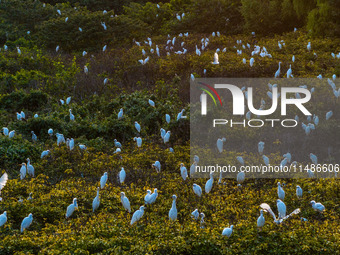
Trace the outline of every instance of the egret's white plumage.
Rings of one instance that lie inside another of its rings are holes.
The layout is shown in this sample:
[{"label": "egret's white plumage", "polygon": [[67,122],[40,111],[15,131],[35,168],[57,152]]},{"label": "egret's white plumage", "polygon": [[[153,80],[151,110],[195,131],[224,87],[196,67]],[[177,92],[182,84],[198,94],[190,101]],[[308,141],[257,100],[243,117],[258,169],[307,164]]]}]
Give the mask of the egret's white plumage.
[{"label": "egret's white plumage", "polygon": [[211,191],[213,184],[214,179],[213,178],[213,174],[211,171],[210,175],[210,179],[206,182],[205,187],[205,192],[208,193]]},{"label": "egret's white plumage", "polygon": [[130,203],[127,197],[126,197],[124,192],[121,192],[121,202],[123,206],[125,209],[126,210],[130,213],[131,211]]},{"label": "egret's white plumage", "polygon": [[136,121],[135,122],[135,127],[138,132],[139,134],[141,130],[141,128],[140,124]]},{"label": "egret's white plumage", "polygon": [[231,225],[230,228],[224,228],[222,232],[222,235],[225,236],[230,237],[233,231],[233,225]]},{"label": "egret's white plumage", "polygon": [[119,173],[119,178],[120,184],[124,183],[126,177],[126,173],[123,167],[122,167],[120,172]]},{"label": "egret's white plumage", "polygon": [[130,224],[132,225],[136,222],[143,216],[145,207],[143,206],[141,206],[140,209],[135,212],[132,217]]},{"label": "egret's white plumage", "polygon": [[196,220],[198,220],[200,214],[199,213],[198,209],[196,209],[191,213],[191,217],[195,219]]},{"label": "egret's white plumage", "polygon": [[278,196],[280,200],[284,200],[285,196],[285,193],[282,187],[281,188],[281,184],[282,183],[278,182],[278,189],[277,190]]},{"label": "egret's white plumage", "polygon": [[180,165],[181,177],[183,178],[184,182],[188,176],[187,170],[183,163],[181,163]]},{"label": "egret's white plumage", "polygon": [[279,219],[281,219],[285,217],[286,215],[286,206],[284,202],[279,199],[277,199],[278,216]]},{"label": "egret's white plumage", "polygon": [[22,232],[26,229],[32,224],[33,218],[33,216],[31,212],[28,216],[29,217],[25,217],[22,222],[21,225],[21,232]]},{"label": "egret's white plumage", "polygon": [[173,199],[172,206],[169,212],[169,218],[171,221],[175,221],[177,218],[177,213],[176,202],[177,196],[175,195],[173,195],[172,198]]},{"label": "egret's white plumage", "polygon": [[265,143],[261,141],[258,143],[258,150],[259,154],[261,154],[262,156],[263,152]]},{"label": "egret's white plumage", "polygon": [[302,198],[303,192],[302,188],[298,185],[296,187],[296,194],[298,198]]},{"label": "egret's white plumage", "polygon": [[101,176],[100,183],[101,188],[102,190],[105,186],[108,179],[108,174],[106,171],[102,177]]},{"label": "egret's white plumage", "polygon": [[144,198],[145,204],[149,204],[150,202],[151,190],[147,190],[147,193]]},{"label": "egret's white plumage", "polygon": [[30,160],[31,159],[27,158],[27,172],[29,175],[34,177],[35,170],[33,166],[32,164],[31,166]]},{"label": "egret's white plumage", "polygon": [[25,178],[27,171],[26,164],[24,163],[22,163],[20,170],[20,178],[21,180]]},{"label": "egret's white plumage", "polygon": [[70,108],[69,111],[70,120],[73,121],[75,120],[75,116],[72,114],[72,110]]},{"label": "egret's white plumage", "polygon": [[161,163],[159,161],[155,161],[154,165],[153,163],[152,165],[153,169],[154,167],[158,173],[161,171]]},{"label": "egret's white plumage", "polygon": [[93,212],[99,208],[100,204],[100,199],[99,192],[100,188],[98,186],[97,190],[97,194],[93,201],[92,205],[93,211]]},{"label": "egret's white plumage", "polygon": [[134,141],[136,141],[138,147],[141,147],[142,145],[142,138],[140,137],[134,137]]},{"label": "egret's white plumage", "polygon": [[66,212],[66,218],[69,218],[78,207],[77,203],[77,199],[75,197],[73,200],[73,203],[68,206]]},{"label": "egret's white plumage", "polygon": [[226,142],[226,138],[221,138],[223,139],[218,138],[220,139],[217,139],[217,143],[216,144],[219,152],[222,153],[223,149],[223,143]]},{"label": "egret's white plumage", "polygon": [[118,114],[118,118],[119,120],[123,118],[123,108],[121,108]]},{"label": "egret's white plumage", "polygon": [[265,219],[263,215],[263,211],[261,208],[260,213],[260,215],[257,220],[257,227],[261,229],[264,225],[265,223]]},{"label": "egret's white plumage", "polygon": [[317,203],[313,200],[309,203],[311,203],[312,207],[315,211],[317,211],[321,213],[325,210],[325,206],[322,204],[318,202]]},{"label": "egret's white plumage", "polygon": [[240,185],[241,184],[244,182],[245,178],[245,172],[244,171],[240,171],[237,175],[237,181]]},{"label": "egret's white plumage", "polygon": [[3,214],[0,215],[0,227],[2,227],[7,221],[7,212],[5,211],[4,210]]},{"label": "egret's white plumage", "polygon": [[157,197],[158,197],[157,187],[156,189],[155,187],[154,191],[150,196],[149,200],[149,204],[151,204],[155,202]]},{"label": "egret's white plumage", "polygon": [[202,193],[202,188],[198,185],[194,183],[193,186],[193,190],[196,195],[200,197],[201,197]]}]

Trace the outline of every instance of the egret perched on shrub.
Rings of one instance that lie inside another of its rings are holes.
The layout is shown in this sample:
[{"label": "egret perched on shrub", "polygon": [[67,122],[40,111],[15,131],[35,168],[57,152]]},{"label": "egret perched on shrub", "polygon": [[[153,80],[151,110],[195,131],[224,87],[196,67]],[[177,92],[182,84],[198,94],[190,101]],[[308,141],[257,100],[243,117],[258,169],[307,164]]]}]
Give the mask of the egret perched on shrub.
[{"label": "egret perched on shrub", "polygon": [[118,139],[114,139],[114,143],[116,147],[121,148],[122,147],[121,143],[116,140]]},{"label": "egret perched on shrub", "polygon": [[72,121],[76,120],[75,119],[74,114],[73,116],[72,111],[73,110],[69,109],[69,114],[71,122]]},{"label": "egret perched on shrub", "polygon": [[21,233],[31,225],[33,220],[33,216],[31,212],[28,216],[29,217],[25,217],[22,222],[21,225]]},{"label": "egret perched on shrub", "polygon": [[33,132],[35,131],[31,131],[32,136],[32,140],[33,142],[37,142],[37,137],[35,133]]},{"label": "egret perched on shrub", "polygon": [[144,198],[145,204],[149,204],[151,194],[151,190],[147,190],[147,193]]},{"label": "egret perched on shrub", "polygon": [[285,196],[285,193],[282,187],[281,186],[280,182],[278,182],[278,187],[277,191],[279,199],[284,200]]},{"label": "egret perched on shrub", "polygon": [[169,218],[171,221],[175,221],[177,218],[177,214],[176,201],[177,197],[178,196],[174,195],[172,197],[173,200],[171,209],[169,211]]},{"label": "egret perched on shrub", "polygon": [[279,62],[279,67],[277,71],[276,72],[274,77],[277,78],[280,76],[281,62]]},{"label": "egret perched on shrub", "polygon": [[217,139],[217,144],[216,142],[218,150],[220,153],[222,153],[223,149],[223,143],[226,142],[226,138],[221,138],[223,139],[218,138],[220,139]]},{"label": "egret perched on shrub", "polygon": [[73,201],[73,203],[68,206],[67,209],[66,214],[66,218],[68,218],[72,215],[76,208],[77,209],[78,209],[77,200],[77,198],[74,198]]},{"label": "egret perched on shrub", "polygon": [[311,204],[313,209],[316,211],[320,212],[321,213],[325,210],[325,206],[322,204],[318,202],[317,203],[313,200],[309,203]]},{"label": "egret perched on shrub", "polygon": [[265,219],[263,215],[263,211],[261,208],[260,213],[260,215],[257,220],[257,227],[261,230],[265,223]]},{"label": "egret perched on shrub", "polygon": [[101,190],[102,189],[105,187],[105,186],[108,179],[108,174],[106,171],[101,178],[100,181]]},{"label": "egret perched on shrub", "polygon": [[219,63],[219,57],[217,52],[215,52],[214,55],[214,61],[212,62],[211,63],[215,65],[218,65]]},{"label": "egret perched on shrub", "polygon": [[166,134],[165,134],[163,139],[164,143],[164,144],[168,142],[169,142],[170,137],[171,133],[171,131],[167,131]]},{"label": "egret perched on shrub", "polygon": [[8,138],[13,138],[15,134],[15,130],[11,130],[13,131],[10,131],[8,136],[10,137]]},{"label": "egret perched on shrub", "polygon": [[151,204],[155,202],[157,197],[158,197],[158,192],[157,188],[155,188],[153,193],[150,195],[149,204]]},{"label": "egret perched on shrub", "polygon": [[93,212],[99,208],[100,204],[100,199],[99,192],[100,188],[98,186],[97,190],[97,194],[93,201],[92,205],[93,211]]},{"label": "egret perched on shrub", "polygon": [[155,161],[154,165],[153,163],[152,165],[153,169],[154,167],[158,173],[161,171],[161,163],[159,161]]},{"label": "egret perched on shrub", "polygon": [[181,120],[179,119],[184,119],[188,117],[183,115],[185,110],[183,109],[182,108],[181,112],[178,113],[177,117],[177,121]]},{"label": "egret perched on shrub", "polygon": [[9,134],[9,129],[7,127],[3,127],[2,130],[3,130],[3,134],[6,136],[10,135]]},{"label": "egret perched on shrub", "polygon": [[141,130],[141,128],[140,124],[136,121],[135,122],[135,127],[138,132],[139,134]]},{"label": "egret perched on shrub", "polygon": [[238,162],[242,165],[244,165],[244,160],[241,156],[237,156],[237,158],[236,158]]},{"label": "egret perched on shrub", "polygon": [[312,153],[310,153],[310,158],[313,164],[316,165],[317,165],[318,159],[316,155]]},{"label": "egret perched on shrub", "polygon": [[192,178],[196,171],[196,167],[197,165],[196,161],[191,165],[190,170],[190,178]]},{"label": "egret perched on shrub", "polygon": [[49,153],[51,151],[48,150],[46,150],[41,153],[41,158],[46,157]]},{"label": "egret perched on shrub", "polygon": [[191,213],[191,217],[195,219],[193,220],[198,220],[200,214],[199,213],[198,209],[196,209]]},{"label": "egret perched on shrub", "polygon": [[79,148],[82,150],[86,150],[87,149],[86,145],[82,144],[79,144]]},{"label": "egret perched on shrub", "polygon": [[258,151],[261,156],[263,153],[265,143],[261,141],[258,143]]},{"label": "egret perched on shrub", "polygon": [[250,61],[250,67],[252,67],[253,66],[255,61],[254,58],[251,58]]},{"label": "egret perched on shrub", "polygon": [[326,113],[326,120],[328,120],[332,117],[333,113],[334,112],[330,111]]},{"label": "egret perched on shrub", "polygon": [[67,96],[66,103],[66,104],[70,104],[71,100],[71,96],[69,96],[68,98]]},{"label": "egret perched on shrub", "polygon": [[134,137],[134,141],[136,141],[138,147],[141,147],[142,145],[142,138],[140,137]]},{"label": "egret perched on shrub", "polygon": [[222,232],[222,235],[225,236],[230,237],[233,231],[233,225],[231,225],[230,228],[224,228]]},{"label": "egret perched on shrub", "polygon": [[22,163],[21,165],[20,172],[20,178],[21,180],[25,178],[27,170],[26,165],[26,163]]},{"label": "egret perched on shrub", "polygon": [[302,188],[298,185],[296,187],[296,194],[298,198],[302,198],[303,192]]},{"label": "egret perched on shrub", "polygon": [[188,176],[187,169],[182,162],[180,165],[181,177],[183,178],[184,182]]},{"label": "egret perched on shrub", "polygon": [[[1,176],[0,181],[0,194],[1,196],[1,191],[4,187],[6,184],[8,180],[8,174],[6,172]],[[1,203],[2,199],[0,196],[0,201]]]},{"label": "egret perched on shrub", "polygon": [[145,207],[143,206],[141,206],[139,210],[136,211],[133,215],[131,220],[130,225],[132,225],[140,219],[141,219],[142,215],[143,217]]},{"label": "egret perched on shrub", "polygon": [[245,172],[244,171],[240,171],[237,175],[237,180],[238,184],[242,184],[244,182],[245,178]]},{"label": "egret perched on shrub", "polygon": [[119,178],[120,184],[123,184],[125,180],[126,176],[126,173],[123,167],[122,167],[120,172],[119,173]]},{"label": "egret perched on shrub", "polygon": [[198,185],[194,183],[193,186],[193,190],[196,195],[200,197],[202,196],[202,188]]},{"label": "egret perched on shrub", "polygon": [[121,192],[121,202],[123,206],[129,213],[131,212],[130,203],[127,197],[126,197],[124,192]]},{"label": "egret perched on shrub", "polygon": [[123,108],[121,108],[118,114],[118,120],[122,119],[123,117]]},{"label": "egret perched on shrub", "polygon": [[165,115],[166,121],[168,123],[170,123],[170,115],[168,114]]},{"label": "egret perched on shrub", "polygon": [[29,175],[34,177],[34,173],[35,171],[33,165],[31,165],[30,160],[31,159],[27,158],[27,172]]},{"label": "egret perched on shrub", "polygon": [[279,199],[277,199],[277,201],[278,215],[279,219],[280,219],[284,218],[286,215],[286,206],[284,202]]},{"label": "egret perched on shrub", "polygon": [[151,107],[155,107],[155,104],[153,100],[149,99],[148,102]]},{"label": "egret perched on shrub", "polygon": [[205,192],[208,193],[211,191],[213,184],[214,181],[213,176],[213,172],[210,172],[210,179],[206,182],[205,187]]},{"label": "egret perched on shrub", "polygon": [[3,214],[0,215],[0,227],[2,227],[7,221],[7,212],[5,211],[4,210]]}]

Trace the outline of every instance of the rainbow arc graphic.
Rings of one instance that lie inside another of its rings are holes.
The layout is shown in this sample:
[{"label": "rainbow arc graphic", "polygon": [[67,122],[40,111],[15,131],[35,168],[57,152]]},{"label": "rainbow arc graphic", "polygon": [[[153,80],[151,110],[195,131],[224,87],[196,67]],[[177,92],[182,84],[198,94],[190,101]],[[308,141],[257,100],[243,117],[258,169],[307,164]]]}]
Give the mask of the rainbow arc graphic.
[{"label": "rainbow arc graphic", "polygon": [[[219,101],[221,106],[222,106],[222,102],[220,97],[216,90],[211,86],[207,84],[202,82],[197,82],[200,84],[208,88],[215,94]],[[210,91],[204,88],[200,87],[200,89],[208,94],[212,99],[215,105],[216,107],[217,105],[217,103],[215,98]]]}]

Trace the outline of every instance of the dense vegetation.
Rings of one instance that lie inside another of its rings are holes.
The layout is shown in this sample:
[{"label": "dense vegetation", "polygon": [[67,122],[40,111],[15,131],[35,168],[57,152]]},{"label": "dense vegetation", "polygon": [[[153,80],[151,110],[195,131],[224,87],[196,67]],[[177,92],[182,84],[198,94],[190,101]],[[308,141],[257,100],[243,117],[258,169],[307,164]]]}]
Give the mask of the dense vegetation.
[{"label": "dense vegetation", "polygon": [[[6,171],[9,175],[9,180],[1,192],[0,213],[7,211],[9,220],[0,230],[0,254],[263,254],[303,253],[312,254],[337,254],[340,249],[340,185],[338,179],[299,179],[276,180],[248,179],[238,189],[236,180],[225,179],[223,185],[218,185],[216,179],[211,192],[199,198],[193,193],[192,184],[197,182],[203,189],[207,179],[182,180],[179,167],[182,162],[188,169],[194,160],[190,158],[189,119],[175,120],[182,108],[189,117],[189,79],[191,73],[196,77],[272,77],[282,61],[282,78],[291,63],[294,77],[340,76],[340,16],[339,1],[325,0],[207,0],[135,1],[102,0],[42,1],[0,0],[0,126],[17,131],[13,139],[0,134],[0,176]],[[317,130],[308,137],[301,134],[295,142],[304,144],[307,156],[311,146],[321,160],[331,163],[339,163],[339,102],[329,87],[319,88],[325,100],[314,102],[313,111],[323,119]],[[246,162],[258,162],[261,158],[255,151],[259,140],[258,133],[247,131],[230,133],[224,156],[230,164],[237,164],[236,156],[243,155]],[[269,214],[265,214],[266,224],[260,232],[256,227],[260,203],[267,202],[276,211],[277,181],[285,182],[287,213],[301,207],[301,212],[280,225],[274,224]],[[159,196],[154,204],[147,206],[144,216],[137,224],[130,226],[131,215],[126,212],[120,203],[120,192],[124,191],[130,202],[133,213],[143,204],[146,190],[158,188]],[[272,134],[265,147],[278,162],[292,140]],[[101,204],[97,212],[92,213],[92,203],[103,172],[109,173],[108,185],[100,192]],[[51,138],[47,132],[49,128],[76,141],[75,149],[71,151],[63,144],[57,147],[55,135]],[[29,157],[35,168],[35,177],[19,178],[19,165]],[[266,48],[272,57],[253,56],[255,60],[254,67],[248,65],[255,44]],[[173,194],[177,195],[178,218],[177,222],[169,222],[168,216]],[[79,209],[69,219],[65,219],[66,208],[74,197],[78,198]],[[138,121],[142,128],[143,145],[138,149],[133,139],[137,134],[133,121]],[[204,228],[189,216],[196,207],[205,214]],[[21,220],[29,214],[33,214],[33,223],[27,231],[20,233]],[[309,203],[312,199],[323,203],[327,208],[324,214],[316,213]],[[201,46],[201,39],[208,37],[210,42],[200,56],[195,54],[196,45]],[[171,131],[170,142],[165,145],[160,137],[160,127]],[[229,239],[221,235],[223,228],[234,224],[234,232]],[[122,166],[127,173],[126,182],[121,185],[116,178]],[[300,185],[304,191],[303,200],[296,199],[295,186]],[[212,65],[213,54],[219,48],[220,65]],[[325,123],[324,116],[327,108],[334,110],[332,119]],[[114,138],[123,144],[122,153],[115,153]],[[163,169],[158,174],[151,166],[158,159]],[[168,56],[166,46],[176,35],[176,42]],[[15,114],[21,111],[26,112],[26,120],[18,121]],[[72,96],[70,105],[61,104],[59,100]],[[118,121],[117,113],[124,108],[124,118]],[[40,159],[41,152],[48,149],[51,154]],[[241,153],[234,145],[244,140]],[[38,136],[38,142],[32,142],[31,130]],[[169,125],[165,120],[165,113],[172,115]],[[160,56],[150,52],[159,46]],[[151,57],[144,66],[138,60]],[[75,116],[75,121],[70,121],[69,108]],[[184,48],[188,50],[186,54],[174,54]],[[81,150],[77,144],[86,144],[87,150]],[[313,46],[311,52],[305,48],[308,42]],[[241,55],[236,52],[248,43],[250,47],[244,47]],[[149,98],[156,103],[154,108],[148,104]],[[152,38],[152,46],[146,44],[148,38]],[[333,151],[326,150],[328,145],[332,145]],[[221,36],[211,36],[219,30]],[[34,199],[26,200],[31,192]],[[242,63],[243,58],[247,58],[247,64]],[[302,222],[300,216],[309,220]]]}]

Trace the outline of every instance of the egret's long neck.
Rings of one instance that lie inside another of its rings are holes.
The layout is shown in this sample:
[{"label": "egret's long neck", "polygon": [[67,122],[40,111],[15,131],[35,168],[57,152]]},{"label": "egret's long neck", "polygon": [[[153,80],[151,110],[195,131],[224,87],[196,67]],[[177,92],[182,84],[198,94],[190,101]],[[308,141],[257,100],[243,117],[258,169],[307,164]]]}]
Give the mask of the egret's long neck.
[{"label": "egret's long neck", "polygon": [[174,199],[172,203],[172,208],[175,209],[176,209],[176,200]]}]

